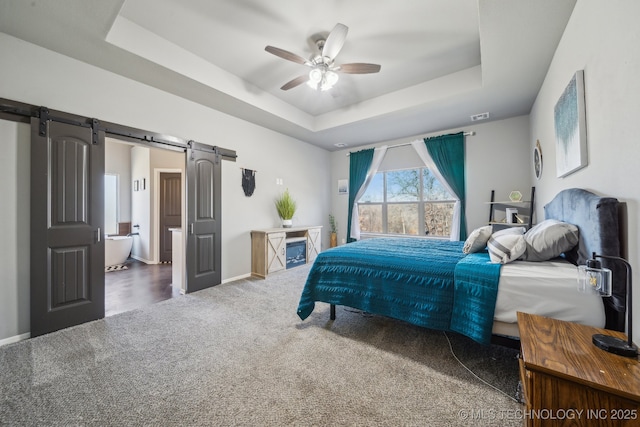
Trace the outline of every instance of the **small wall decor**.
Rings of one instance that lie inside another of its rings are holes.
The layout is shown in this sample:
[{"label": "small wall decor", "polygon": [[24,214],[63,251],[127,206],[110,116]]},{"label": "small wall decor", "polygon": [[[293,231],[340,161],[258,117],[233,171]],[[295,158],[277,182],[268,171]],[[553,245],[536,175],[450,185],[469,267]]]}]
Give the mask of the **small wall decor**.
[{"label": "small wall decor", "polygon": [[541,177],[543,166],[543,159],[541,150],[541,146],[539,140],[537,140],[536,143],[536,147],[534,148],[533,159],[533,163],[535,175],[537,179],[540,179]]},{"label": "small wall decor", "polygon": [[253,193],[255,189],[255,175],[257,171],[253,170],[242,168],[242,186],[244,193],[246,197],[250,197]]},{"label": "small wall decor", "polygon": [[139,180],[134,180],[133,185],[133,191],[139,191]]},{"label": "small wall decor", "polygon": [[339,179],[338,182],[338,194],[348,194],[348,180],[346,179]]},{"label": "small wall decor", "polygon": [[509,197],[510,201],[514,202],[518,202],[522,201],[522,193],[519,191],[515,190],[510,192]]},{"label": "small wall decor", "polygon": [[582,70],[576,72],[557,102],[554,109],[554,114],[556,141],[556,168],[558,177],[564,177],[587,165],[586,124],[584,80],[584,74]]}]

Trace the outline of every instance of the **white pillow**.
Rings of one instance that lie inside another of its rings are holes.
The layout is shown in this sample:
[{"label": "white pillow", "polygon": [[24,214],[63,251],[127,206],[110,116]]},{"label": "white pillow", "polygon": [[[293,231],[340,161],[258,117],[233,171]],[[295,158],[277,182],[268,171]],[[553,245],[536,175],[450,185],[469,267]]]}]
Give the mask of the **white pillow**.
[{"label": "white pillow", "polygon": [[575,225],[563,222],[553,219],[548,219],[531,228],[524,236],[527,247],[523,260],[530,261],[545,261],[554,258],[571,249],[578,244],[579,236],[579,230]]},{"label": "white pillow", "polygon": [[486,246],[488,241],[491,236],[492,232],[492,226],[484,226],[474,230],[467,238],[463,247],[463,253],[468,254],[477,252],[483,250]]},{"label": "white pillow", "polygon": [[516,260],[524,254],[527,247],[524,236],[520,234],[504,234],[496,236],[495,232],[490,238],[487,244],[491,262],[494,263],[506,264]]},{"label": "white pillow", "polygon": [[491,235],[493,236],[497,236],[508,235],[512,234],[521,235],[525,234],[526,230],[526,228],[521,226],[519,227],[511,227],[507,226],[507,227],[496,232]]}]

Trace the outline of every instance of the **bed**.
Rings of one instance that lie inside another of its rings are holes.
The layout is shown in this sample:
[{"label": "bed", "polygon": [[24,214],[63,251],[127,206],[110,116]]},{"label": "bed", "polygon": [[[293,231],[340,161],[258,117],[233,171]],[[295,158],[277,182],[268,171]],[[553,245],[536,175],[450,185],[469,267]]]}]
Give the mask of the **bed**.
[{"label": "bed", "polygon": [[462,253],[463,243],[429,239],[389,238],[366,239],[323,251],[316,259],[308,275],[298,306],[298,315],[303,320],[311,314],[317,302],[330,303],[331,317],[335,319],[335,305],[343,305],[371,313],[390,317],[428,328],[458,332],[486,345],[495,336],[517,337],[516,311],[523,311],[614,330],[624,330],[626,283],[620,265],[603,263],[613,271],[613,296],[609,298],[579,293],[576,288],[577,265],[584,264],[592,252],[620,257],[619,217],[620,205],[616,198],[601,197],[582,189],[568,189],[562,191],[544,207],[545,218],[575,225],[579,232],[578,243],[559,257],[540,262],[516,261],[505,264],[492,263],[486,250],[468,254]]}]

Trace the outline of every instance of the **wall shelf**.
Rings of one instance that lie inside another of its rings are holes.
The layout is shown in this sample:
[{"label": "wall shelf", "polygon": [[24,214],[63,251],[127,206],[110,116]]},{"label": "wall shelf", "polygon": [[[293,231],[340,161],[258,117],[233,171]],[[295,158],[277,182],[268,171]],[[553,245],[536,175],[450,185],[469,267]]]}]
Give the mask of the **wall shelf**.
[{"label": "wall shelf", "polygon": [[[505,227],[511,227],[524,226],[528,231],[533,225],[533,221],[535,193],[535,187],[531,187],[531,191],[529,200],[517,201],[495,201],[495,190],[491,190],[491,197],[489,203],[489,219],[488,224],[491,225]],[[517,209],[517,214],[514,221],[508,222],[507,219],[507,209]]]}]

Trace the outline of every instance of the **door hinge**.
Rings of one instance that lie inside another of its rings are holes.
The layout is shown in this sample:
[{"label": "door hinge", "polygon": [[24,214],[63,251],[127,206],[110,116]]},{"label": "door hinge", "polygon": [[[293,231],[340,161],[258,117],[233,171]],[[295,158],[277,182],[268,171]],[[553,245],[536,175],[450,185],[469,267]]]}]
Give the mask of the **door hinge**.
[{"label": "door hinge", "polygon": [[194,160],[194,142],[193,140],[189,140],[187,144],[190,150],[190,160]]},{"label": "door hinge", "polygon": [[39,108],[39,135],[45,137],[47,134],[47,123],[49,120],[49,109],[43,106]]},{"label": "door hinge", "polygon": [[93,117],[92,122],[92,144],[98,144],[99,125],[99,121]]}]

